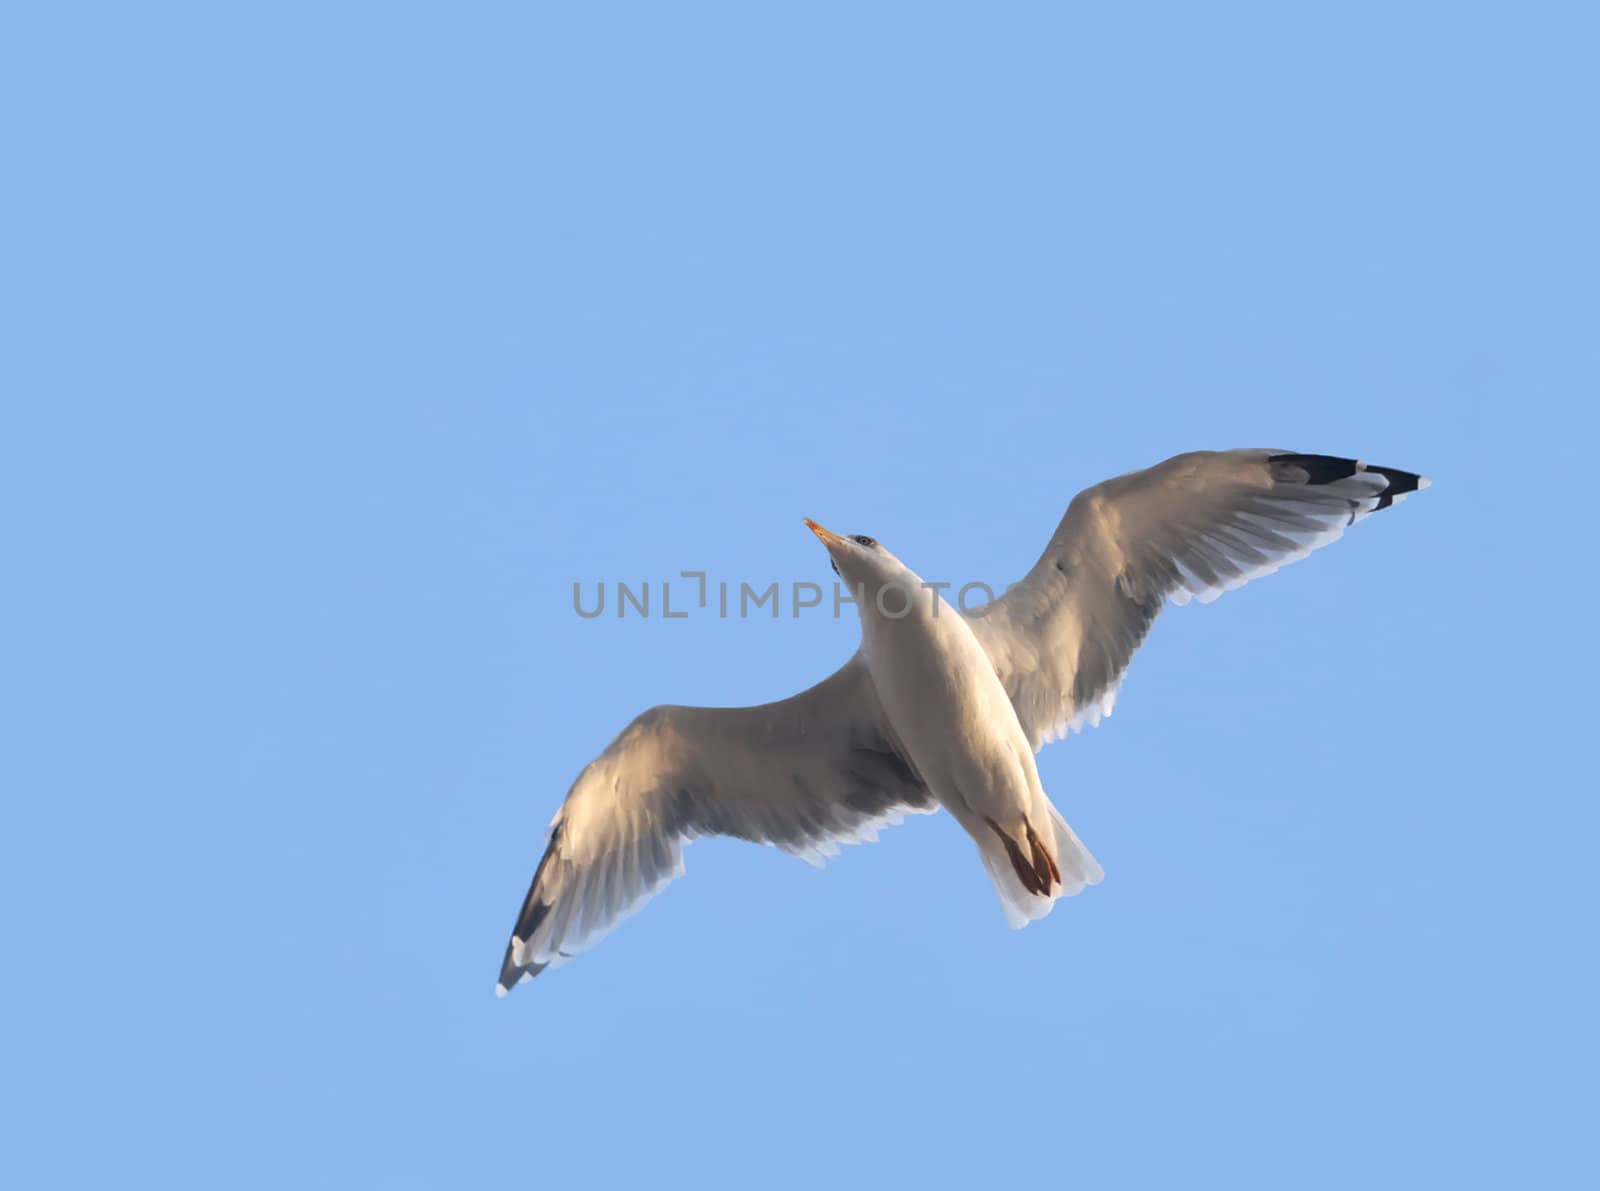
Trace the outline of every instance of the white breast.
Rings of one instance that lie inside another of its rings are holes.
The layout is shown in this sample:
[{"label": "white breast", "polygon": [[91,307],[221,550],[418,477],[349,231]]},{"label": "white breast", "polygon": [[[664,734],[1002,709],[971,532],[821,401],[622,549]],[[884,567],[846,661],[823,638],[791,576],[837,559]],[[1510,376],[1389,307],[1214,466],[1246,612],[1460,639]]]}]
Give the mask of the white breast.
[{"label": "white breast", "polygon": [[922,592],[907,615],[894,619],[870,604],[863,607],[864,654],[889,720],[930,790],[972,830],[969,820],[987,818],[1006,824],[1020,819],[1041,793],[1027,737],[988,656],[963,617],[934,591]]}]

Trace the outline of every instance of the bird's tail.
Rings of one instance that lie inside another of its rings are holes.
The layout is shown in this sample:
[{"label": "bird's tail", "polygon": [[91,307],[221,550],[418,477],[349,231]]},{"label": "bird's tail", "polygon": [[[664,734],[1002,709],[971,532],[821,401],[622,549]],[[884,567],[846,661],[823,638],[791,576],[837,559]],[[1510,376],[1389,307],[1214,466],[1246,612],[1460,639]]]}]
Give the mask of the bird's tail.
[{"label": "bird's tail", "polygon": [[1051,830],[1046,840],[1030,827],[1022,839],[1013,839],[990,821],[990,830],[978,838],[980,855],[997,893],[1009,925],[1018,929],[1049,913],[1058,897],[1073,895],[1103,879],[1104,871],[1052,804],[1045,799]]}]

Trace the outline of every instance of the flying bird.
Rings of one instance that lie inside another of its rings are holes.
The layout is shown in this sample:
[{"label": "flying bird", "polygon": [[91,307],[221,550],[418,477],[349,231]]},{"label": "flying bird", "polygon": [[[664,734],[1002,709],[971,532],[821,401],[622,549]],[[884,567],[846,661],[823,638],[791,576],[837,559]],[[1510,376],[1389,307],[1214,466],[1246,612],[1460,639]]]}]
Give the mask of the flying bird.
[{"label": "flying bird", "polygon": [[843,844],[875,839],[878,826],[944,806],[973,840],[1010,925],[1018,928],[1050,912],[1055,902],[1101,880],[1104,872],[1042,789],[1034,754],[1047,742],[1110,713],[1126,667],[1165,602],[1207,601],[1339,539],[1346,527],[1428,485],[1424,476],[1343,458],[1266,450],[1187,453],[1091,487],[1074,498],[1038,561],[1023,580],[989,603],[962,615],[873,537],[840,535],[806,520],[856,597],[863,633],[858,651],[833,675],[785,701],[740,708],[657,706],[639,715],[581,772],[551,823],[548,842],[513,928],[497,985],[500,996],[591,943],[683,870],[682,844],[700,835],[725,835],[776,846],[818,864]]}]

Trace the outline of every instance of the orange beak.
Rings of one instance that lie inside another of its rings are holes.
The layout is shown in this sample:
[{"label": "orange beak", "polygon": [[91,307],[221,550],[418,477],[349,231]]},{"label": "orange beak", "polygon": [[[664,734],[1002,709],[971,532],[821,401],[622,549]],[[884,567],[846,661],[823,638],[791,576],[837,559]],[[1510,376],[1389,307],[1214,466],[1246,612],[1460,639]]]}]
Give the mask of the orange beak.
[{"label": "orange beak", "polygon": [[805,518],[804,523],[826,546],[831,547],[844,544],[844,539],[809,518]]}]

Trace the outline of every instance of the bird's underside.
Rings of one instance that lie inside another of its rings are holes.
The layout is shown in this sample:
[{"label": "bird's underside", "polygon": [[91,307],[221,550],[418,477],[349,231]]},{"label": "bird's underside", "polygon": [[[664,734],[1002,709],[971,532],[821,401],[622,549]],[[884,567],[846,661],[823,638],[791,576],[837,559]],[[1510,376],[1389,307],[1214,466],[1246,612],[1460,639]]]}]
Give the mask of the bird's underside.
[{"label": "bird's underside", "polygon": [[[505,953],[498,986],[501,994],[592,943],[682,870],[682,845],[696,836],[718,834],[771,844],[818,864],[843,844],[875,839],[877,827],[940,805],[909,758],[859,651],[841,669],[808,690],[780,702],[745,708],[656,707],[640,715],[580,774],[558,812]],[[1336,540],[1347,527],[1429,483],[1416,474],[1335,457],[1262,450],[1188,453],[1086,489],[1073,500],[1042,555],[1022,582],[966,620],[998,678],[1031,749],[1109,712],[1126,667],[1165,601],[1210,600]],[[1029,827],[1009,834],[989,820],[1024,896],[1039,900],[1036,916],[1100,876],[1093,859],[1064,876],[1060,862],[1078,841],[1056,814],[1053,843]]]}]

